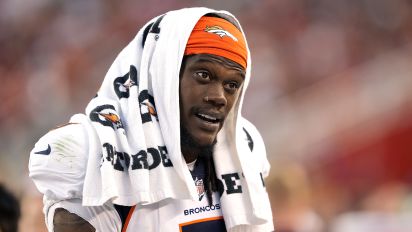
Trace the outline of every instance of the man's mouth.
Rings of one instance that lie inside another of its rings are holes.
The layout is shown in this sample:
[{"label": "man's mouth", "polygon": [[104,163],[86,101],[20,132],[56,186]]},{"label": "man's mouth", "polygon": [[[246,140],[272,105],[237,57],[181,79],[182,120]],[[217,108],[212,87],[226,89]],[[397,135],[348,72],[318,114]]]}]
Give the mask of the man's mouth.
[{"label": "man's mouth", "polygon": [[220,123],[221,121],[221,117],[217,115],[205,113],[195,113],[196,117],[200,118],[200,119],[209,123]]}]

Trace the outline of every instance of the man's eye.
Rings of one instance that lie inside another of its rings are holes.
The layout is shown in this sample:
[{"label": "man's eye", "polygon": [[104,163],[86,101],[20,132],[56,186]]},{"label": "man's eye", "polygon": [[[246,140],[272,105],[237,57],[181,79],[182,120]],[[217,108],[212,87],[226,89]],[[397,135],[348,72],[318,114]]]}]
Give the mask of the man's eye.
[{"label": "man's eye", "polygon": [[236,90],[240,87],[239,83],[235,82],[229,82],[225,84],[225,87],[229,90]]},{"label": "man's eye", "polygon": [[210,78],[210,76],[208,72],[202,71],[197,71],[199,72],[195,72],[194,75],[195,77],[200,79],[203,80],[209,80]]}]

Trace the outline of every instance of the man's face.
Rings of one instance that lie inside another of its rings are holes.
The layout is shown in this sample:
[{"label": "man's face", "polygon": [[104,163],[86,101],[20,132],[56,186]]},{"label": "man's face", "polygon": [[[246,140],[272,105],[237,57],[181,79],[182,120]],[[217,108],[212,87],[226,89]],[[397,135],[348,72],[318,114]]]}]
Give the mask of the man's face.
[{"label": "man's face", "polygon": [[245,73],[241,66],[222,57],[204,54],[199,54],[187,57],[181,71],[180,82],[180,108],[181,126],[196,144],[198,146],[205,146],[212,145],[216,139],[217,133],[222,127],[227,115],[237,101],[243,85]]}]

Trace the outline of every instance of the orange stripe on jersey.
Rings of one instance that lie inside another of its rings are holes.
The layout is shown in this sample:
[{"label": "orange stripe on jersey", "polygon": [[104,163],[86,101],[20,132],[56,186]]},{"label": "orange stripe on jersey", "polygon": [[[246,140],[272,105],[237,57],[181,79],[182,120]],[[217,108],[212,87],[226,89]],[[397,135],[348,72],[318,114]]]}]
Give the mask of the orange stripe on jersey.
[{"label": "orange stripe on jersey", "polygon": [[130,221],[132,215],[135,209],[136,205],[135,205],[130,208],[130,209],[124,225],[122,231],[122,232],[126,232],[128,225]]},{"label": "orange stripe on jersey", "polygon": [[182,227],[193,224],[195,224],[208,221],[220,220],[223,219],[223,216],[216,216],[218,217],[204,218],[196,220],[183,223],[179,224],[179,231],[182,232]]}]

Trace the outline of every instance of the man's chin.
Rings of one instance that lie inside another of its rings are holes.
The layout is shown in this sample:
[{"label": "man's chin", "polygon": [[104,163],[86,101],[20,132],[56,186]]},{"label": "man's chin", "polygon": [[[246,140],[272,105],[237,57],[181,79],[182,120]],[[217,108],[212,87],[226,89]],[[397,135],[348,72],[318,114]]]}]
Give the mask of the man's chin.
[{"label": "man's chin", "polygon": [[216,137],[199,138],[193,138],[193,136],[192,135],[193,140],[196,145],[196,147],[202,148],[203,147],[213,146],[215,145],[217,141],[216,142]]},{"label": "man's chin", "polygon": [[205,156],[210,156],[213,152],[214,145],[217,143],[216,137],[212,138],[200,139],[195,138],[187,129],[182,126],[181,127],[181,146],[184,147],[188,147],[193,148],[199,151],[199,155],[200,157]]}]

